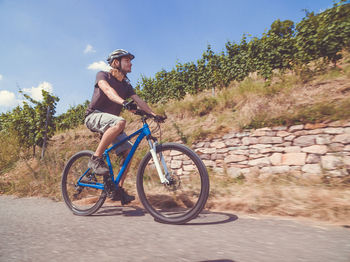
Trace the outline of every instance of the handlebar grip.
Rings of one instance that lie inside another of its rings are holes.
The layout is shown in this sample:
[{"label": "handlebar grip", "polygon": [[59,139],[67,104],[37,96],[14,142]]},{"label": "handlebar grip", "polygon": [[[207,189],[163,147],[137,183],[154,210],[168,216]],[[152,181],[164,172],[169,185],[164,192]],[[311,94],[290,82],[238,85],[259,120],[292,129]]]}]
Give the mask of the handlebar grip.
[{"label": "handlebar grip", "polygon": [[161,116],[157,115],[155,116],[144,111],[140,109],[136,109],[138,110],[135,110],[134,114],[142,116],[146,116],[147,118],[151,118],[155,120],[156,122],[163,123],[167,118],[166,114],[165,116]]},{"label": "handlebar grip", "polygon": [[161,116],[157,115],[153,117],[155,118],[153,119],[157,122],[162,123],[164,123],[164,122],[167,118],[166,114],[165,116]]}]

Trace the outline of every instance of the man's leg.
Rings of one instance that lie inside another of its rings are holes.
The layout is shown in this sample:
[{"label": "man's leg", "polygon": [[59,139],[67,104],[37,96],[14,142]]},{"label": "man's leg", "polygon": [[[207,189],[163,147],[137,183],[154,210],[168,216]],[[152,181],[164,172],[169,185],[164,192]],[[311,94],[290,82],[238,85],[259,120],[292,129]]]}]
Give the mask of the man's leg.
[{"label": "man's leg", "polygon": [[126,121],[124,120],[120,121],[116,124],[116,125],[109,128],[105,131],[97,148],[94,154],[94,155],[98,157],[102,157],[102,155],[105,150],[124,129],[126,124]]},{"label": "man's leg", "polygon": [[88,163],[88,167],[93,169],[96,174],[103,175],[108,175],[110,170],[102,158],[103,153],[109,145],[123,130],[125,128],[126,122],[123,118],[113,115],[106,113],[98,112],[94,112],[88,116],[85,120],[85,124],[90,130],[103,133],[101,140],[94,154]]},{"label": "man's leg", "polygon": [[[101,132],[103,133],[101,140],[94,154],[89,162],[89,167],[97,170],[100,172],[94,171],[98,174],[104,175],[105,185],[109,188],[111,195],[110,197],[114,200],[121,200],[122,205],[130,203],[136,198],[127,194],[122,187],[123,183],[121,183],[117,192],[115,189],[114,184],[109,175],[109,170],[107,166],[102,158],[103,153],[110,144],[116,140],[119,134],[121,134],[125,127],[126,122],[123,118],[112,115],[106,113],[98,112],[93,114],[85,120],[87,127],[91,130]],[[123,182],[124,182],[125,177],[124,175]]]}]

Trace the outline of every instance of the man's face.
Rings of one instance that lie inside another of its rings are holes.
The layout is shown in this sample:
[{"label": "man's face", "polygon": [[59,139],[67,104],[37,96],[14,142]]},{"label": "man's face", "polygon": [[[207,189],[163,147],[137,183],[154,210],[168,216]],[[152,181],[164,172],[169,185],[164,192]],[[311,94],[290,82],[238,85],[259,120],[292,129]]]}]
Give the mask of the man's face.
[{"label": "man's face", "polygon": [[120,66],[123,72],[128,73],[132,72],[131,71],[132,64],[131,61],[130,57],[124,56],[126,57],[122,57],[121,60],[121,64]]}]

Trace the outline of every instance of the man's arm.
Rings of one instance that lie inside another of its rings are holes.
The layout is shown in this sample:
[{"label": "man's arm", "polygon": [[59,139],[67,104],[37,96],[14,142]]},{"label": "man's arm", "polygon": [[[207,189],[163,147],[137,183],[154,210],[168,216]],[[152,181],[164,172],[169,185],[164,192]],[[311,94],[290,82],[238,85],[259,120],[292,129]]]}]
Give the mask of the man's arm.
[{"label": "man's arm", "polygon": [[112,88],[106,80],[99,80],[98,83],[99,88],[100,88],[109,99],[114,102],[122,105],[125,100],[118,95],[116,91]]},{"label": "man's arm", "polygon": [[[116,103],[123,105],[123,103],[125,100],[119,96],[115,90],[109,85],[107,81],[103,80],[98,81],[98,83],[99,87],[110,100]],[[156,115],[147,104],[146,102],[142,100],[137,94],[131,96],[131,97],[136,103],[140,108],[146,112],[155,116]]]},{"label": "man's arm", "polygon": [[135,94],[136,95],[132,95],[131,97],[136,103],[140,108],[141,109],[149,114],[152,114],[153,116],[157,116],[156,115],[152,110],[147,104],[146,102],[142,100],[139,96]]}]

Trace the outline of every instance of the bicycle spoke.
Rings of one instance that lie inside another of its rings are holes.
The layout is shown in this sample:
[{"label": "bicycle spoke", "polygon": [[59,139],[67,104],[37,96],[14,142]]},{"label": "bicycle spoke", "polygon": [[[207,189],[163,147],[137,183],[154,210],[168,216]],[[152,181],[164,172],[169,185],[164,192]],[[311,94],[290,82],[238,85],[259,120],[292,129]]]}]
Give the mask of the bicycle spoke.
[{"label": "bicycle spoke", "polygon": [[140,168],[138,175],[138,189],[140,198],[146,208],[158,219],[170,223],[174,222],[179,223],[192,218],[200,212],[205,203],[209,186],[205,167],[193,152],[180,145],[172,144],[169,146],[164,146],[159,147],[157,154],[164,172],[169,172],[166,174],[169,184],[164,184],[160,183],[160,179],[154,162],[150,155],[145,157]]},{"label": "bicycle spoke", "polygon": [[78,181],[84,173],[84,177],[81,178],[81,183],[92,184],[100,183],[103,184],[103,180],[102,176],[97,176],[90,170],[88,170],[87,165],[92,153],[93,152],[87,151],[83,151],[78,153],[69,160],[64,171],[62,182],[62,191],[64,199],[69,208],[76,214],[81,215],[88,215],[93,213],[102,205],[104,201],[106,196],[104,195],[102,190],[85,186],[78,185]]}]

